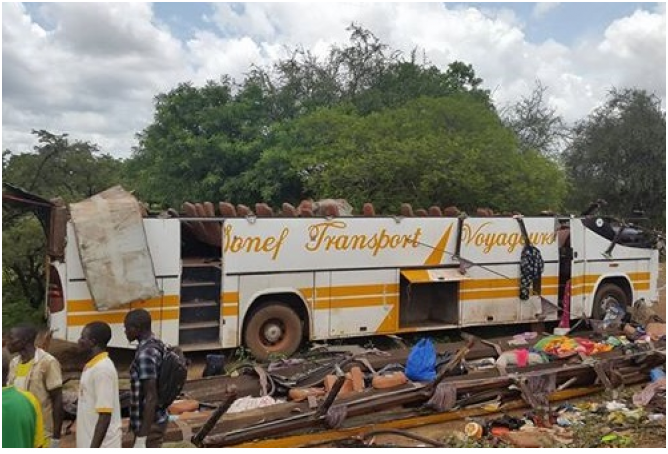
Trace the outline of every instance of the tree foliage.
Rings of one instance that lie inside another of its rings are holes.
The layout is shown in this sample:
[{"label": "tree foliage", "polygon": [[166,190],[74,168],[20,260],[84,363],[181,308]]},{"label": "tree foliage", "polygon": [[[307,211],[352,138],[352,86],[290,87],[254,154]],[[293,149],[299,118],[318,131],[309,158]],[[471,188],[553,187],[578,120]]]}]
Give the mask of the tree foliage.
[{"label": "tree foliage", "polygon": [[[3,180],[47,199],[61,197],[67,202],[75,202],[91,196],[119,183],[123,164],[109,155],[99,153],[97,146],[87,142],[71,141],[66,134],[56,135],[44,130],[32,131],[39,139],[33,153],[16,154],[9,150],[3,151]],[[31,212],[3,202],[3,315],[6,303],[17,307],[39,307],[44,297],[44,263],[46,238],[40,224]]]},{"label": "tree foliage", "polygon": [[313,192],[284,154],[291,149],[275,150],[276,144],[298,145],[299,132],[289,141],[284,137],[291,124],[325,109],[343,110],[364,117],[398,108],[420,97],[439,98],[463,94],[489,111],[495,111],[488,94],[471,65],[460,62],[452,62],[444,72],[424,62],[418,64],[415,50],[406,60],[399,52],[391,50],[369,31],[353,25],[348,46],[332,46],[327,57],[319,61],[309,50],[298,48],[287,58],[266,69],[254,67],[240,85],[226,77],[199,88],[187,83],[157,97],[155,121],[139,134],[139,144],[127,166],[128,177],[141,198],[164,205],[179,206],[184,200],[228,200],[249,204],[259,201],[293,200]]},{"label": "tree foliage", "polygon": [[569,129],[562,118],[556,113],[556,109],[547,105],[546,97],[547,89],[540,81],[536,81],[536,85],[530,94],[502,110],[501,115],[505,123],[517,136],[522,151],[534,150],[547,157],[558,160],[569,138]]},{"label": "tree foliage", "polygon": [[[365,116],[347,108],[323,109],[284,126],[277,134],[275,144],[264,153],[260,161],[250,173],[246,187],[256,187],[264,199],[278,204],[289,192],[282,184],[293,186],[298,179],[302,182],[305,196],[347,198],[355,207],[371,200],[379,211],[397,213],[402,201],[426,208],[433,204],[444,206],[452,204],[471,210],[483,203],[500,211],[521,210],[533,213],[548,207],[558,207],[566,189],[559,167],[534,152],[519,154],[514,136],[484,104],[467,94],[457,96],[437,98],[422,97],[395,109],[388,109]],[[275,168],[284,169],[275,176],[271,171]],[[544,179],[548,179],[554,183],[545,186]]]},{"label": "tree foliage", "polygon": [[226,185],[259,158],[266,124],[262,98],[263,94],[254,86],[248,85],[235,96],[232,95],[232,82],[226,78],[217,83],[210,82],[200,89],[186,82],[166,94],[159,95],[156,99],[155,121],[139,135],[139,146],[127,164],[128,179],[141,197],[147,201],[176,206],[185,200],[217,199],[224,195]]},{"label": "tree foliage", "polygon": [[642,90],[635,89],[611,90],[606,102],[587,118],[575,126],[573,142],[565,154],[565,163],[572,186],[571,206],[582,207],[601,197],[608,202],[606,209],[612,214],[624,217],[629,216],[633,210],[644,210],[655,227],[665,228],[666,179],[666,119],[658,98]]}]

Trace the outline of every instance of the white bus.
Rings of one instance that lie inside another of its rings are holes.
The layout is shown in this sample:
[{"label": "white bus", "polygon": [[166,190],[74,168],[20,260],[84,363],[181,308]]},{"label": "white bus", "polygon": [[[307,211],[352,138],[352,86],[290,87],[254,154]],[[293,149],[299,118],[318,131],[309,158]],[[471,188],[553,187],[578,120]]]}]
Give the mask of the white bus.
[{"label": "white bus", "polygon": [[[251,217],[143,218],[143,227],[159,295],[100,311],[92,297],[71,220],[63,231],[65,243],[63,256],[49,256],[48,318],[55,337],[76,342],[84,325],[97,319],[111,324],[113,332],[111,347],[131,348],[124,335],[123,320],[130,308],[146,308],[152,315],[154,332],[162,339],[187,351],[225,349],[246,346],[258,358],[294,353],[304,340],[319,340],[480,326],[556,320],[566,308],[572,318],[587,317],[601,318],[612,304],[623,309],[639,299],[656,302],[659,253],[654,240],[638,229],[621,227],[615,220],[604,217],[413,217],[391,216],[356,217]],[[525,242],[522,223],[530,243],[538,249],[545,265],[539,278],[532,281],[528,299],[520,299],[520,258]],[[570,304],[564,309],[564,295],[570,294]],[[220,244],[210,244],[211,237],[219,238]]]}]

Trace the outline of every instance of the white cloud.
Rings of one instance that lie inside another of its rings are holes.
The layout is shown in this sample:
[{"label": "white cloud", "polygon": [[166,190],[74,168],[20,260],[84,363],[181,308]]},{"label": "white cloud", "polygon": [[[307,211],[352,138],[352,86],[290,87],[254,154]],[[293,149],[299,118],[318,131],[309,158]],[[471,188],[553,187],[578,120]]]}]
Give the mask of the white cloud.
[{"label": "white cloud", "polygon": [[44,30],[33,22],[21,4],[3,4],[3,147],[18,151],[30,150],[34,142],[30,129],[46,129],[54,133],[69,133],[71,138],[96,141],[105,152],[127,156],[134,141],[134,135],[151,120],[153,95],[170,88],[184,78],[190,78],[191,71],[183,65],[185,54],[181,44],[167,32],[153,25],[151,11],[147,5],[133,3],[113,4],[68,3],[43,5],[41,13],[56,25],[53,30]]},{"label": "white cloud", "polygon": [[[228,74],[240,81],[253,63],[265,67],[299,44],[320,56],[326,55],[332,43],[346,43],[350,33],[345,29],[353,22],[373,31],[384,43],[407,54],[417,46],[441,70],[454,60],[469,62],[491,90],[499,107],[529,93],[538,78],[548,89],[548,100],[569,122],[583,117],[601,103],[610,87],[640,86],[665,99],[666,59],[665,4],[639,11],[610,23],[604,34],[569,47],[552,40],[534,44],[527,39],[522,21],[509,9],[488,4],[481,9],[438,3],[331,3],[305,4],[281,3],[213,4],[213,13],[204,19],[215,28],[196,32],[185,42],[179,41],[159,20],[149,4],[120,3],[43,4],[41,12],[53,29],[40,28],[21,4],[3,4],[3,147],[18,151],[29,151],[34,143],[30,129],[41,129],[99,143],[103,151],[128,157],[135,135],[152,121],[153,97],[176,86],[179,82],[192,81],[198,84]],[[536,6],[543,14],[555,6]]]},{"label": "white cloud", "polygon": [[532,12],[532,16],[536,19],[542,19],[547,16],[549,12],[553,10],[561,4],[558,2],[538,2],[534,7]]}]

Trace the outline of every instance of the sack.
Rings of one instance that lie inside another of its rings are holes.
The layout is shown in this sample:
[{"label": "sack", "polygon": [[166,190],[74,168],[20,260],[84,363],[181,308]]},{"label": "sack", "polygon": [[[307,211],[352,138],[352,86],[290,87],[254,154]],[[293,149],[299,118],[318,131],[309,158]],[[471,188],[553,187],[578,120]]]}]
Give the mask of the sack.
[{"label": "sack", "polygon": [[407,359],[405,374],[410,380],[423,382],[428,381],[432,381],[436,376],[436,352],[433,344],[429,338],[423,338],[413,347]]},{"label": "sack", "polygon": [[180,395],[187,378],[187,361],[180,349],[165,344],[155,338],[154,344],[162,354],[162,362],[159,369],[157,382],[158,408],[165,409],[170,406],[176,399]]}]

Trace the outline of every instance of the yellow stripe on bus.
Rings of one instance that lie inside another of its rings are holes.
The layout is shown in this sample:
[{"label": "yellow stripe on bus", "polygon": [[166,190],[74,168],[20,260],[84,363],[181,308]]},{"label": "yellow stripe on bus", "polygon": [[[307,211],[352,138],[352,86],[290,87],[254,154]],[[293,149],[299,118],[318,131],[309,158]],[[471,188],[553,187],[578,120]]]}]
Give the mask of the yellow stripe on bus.
[{"label": "yellow stripe on bus", "polygon": [[588,275],[583,275],[573,276],[571,280],[572,284],[573,287],[584,284],[595,284],[601,275],[599,274],[586,274]]},{"label": "yellow stripe on bus", "polygon": [[636,272],[634,273],[627,273],[628,276],[631,280],[636,281],[649,281],[651,277],[651,276],[649,272]]},{"label": "yellow stripe on bus", "polygon": [[332,309],[355,308],[372,307],[386,305],[395,305],[398,301],[398,296],[396,295],[384,296],[362,296],[354,298],[333,298],[329,300],[320,300],[315,303],[315,309]]},{"label": "yellow stripe on bus", "polygon": [[519,288],[519,279],[511,278],[513,279],[505,279],[478,279],[463,281],[460,284],[460,289],[464,291],[480,289],[491,290],[491,289],[512,288]]},{"label": "yellow stripe on bus", "polygon": [[454,224],[451,224],[444,232],[444,233],[436,245],[431,253],[427,258],[424,263],[424,265],[437,265],[442,263],[443,258],[449,239],[452,229]]},{"label": "yellow stripe on bus", "polygon": [[[143,301],[139,301],[123,305],[112,310],[122,310],[127,311],[132,309],[141,308],[147,309],[154,308],[167,308],[171,307],[176,308],[179,304],[179,295],[165,295],[161,298],[159,297]],[[90,312],[94,312],[98,310],[92,299],[86,299],[84,300],[69,300],[67,303],[67,309],[69,313]]]},{"label": "yellow stripe on bus", "polygon": [[221,299],[222,303],[238,303],[239,299],[239,292],[226,292],[221,294]]},{"label": "yellow stripe on bus", "polygon": [[370,285],[354,285],[346,286],[324,287],[316,288],[316,298],[325,298],[329,297],[333,298],[340,297],[361,296],[368,295],[380,295],[388,293],[394,293],[398,292],[398,284],[372,284]]},{"label": "yellow stripe on bus", "polygon": [[[82,326],[95,321],[102,321],[111,324],[122,324],[128,311],[111,313],[105,312],[99,312],[94,314],[78,315],[67,315],[67,324],[70,326]],[[156,309],[151,309],[150,311],[152,320],[157,321],[178,320],[179,316],[179,309],[173,309],[164,310]]]},{"label": "yellow stripe on bus", "polygon": [[299,290],[307,300],[313,298],[314,293],[314,289],[311,287],[307,287],[309,288],[300,288]]},{"label": "yellow stripe on bus", "polygon": [[399,327],[399,304],[394,304],[386,316],[377,329],[375,333],[393,333],[397,331]]},{"label": "yellow stripe on bus", "polygon": [[[514,288],[510,289],[499,289],[501,290],[494,289],[460,292],[460,301],[475,300],[485,300],[505,298],[519,298],[519,288]],[[550,287],[541,289],[540,296],[554,296],[558,294],[558,288],[554,287]]]},{"label": "yellow stripe on bus", "polygon": [[223,305],[221,309],[221,313],[224,317],[228,316],[226,317],[238,316],[239,314],[239,309],[238,305]]}]

